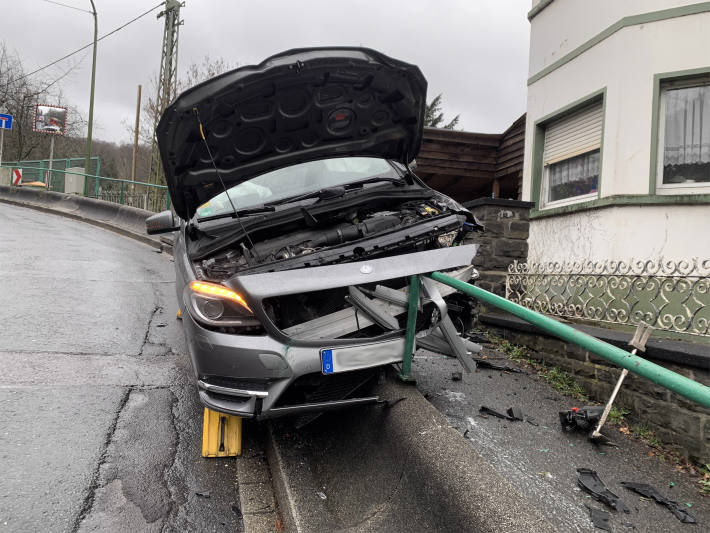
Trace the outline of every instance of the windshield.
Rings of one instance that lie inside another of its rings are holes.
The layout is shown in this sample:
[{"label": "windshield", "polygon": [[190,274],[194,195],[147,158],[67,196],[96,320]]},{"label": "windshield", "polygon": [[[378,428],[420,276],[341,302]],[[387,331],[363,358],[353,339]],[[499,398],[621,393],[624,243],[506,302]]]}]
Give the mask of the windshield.
[{"label": "windshield", "polygon": [[216,196],[196,210],[198,218],[209,217],[231,212],[230,197],[237,211],[320,190],[326,188],[364,180],[377,176],[399,179],[399,175],[388,161],[383,159],[363,157],[346,157],[321,160],[298,164],[266,173],[239,184]]}]

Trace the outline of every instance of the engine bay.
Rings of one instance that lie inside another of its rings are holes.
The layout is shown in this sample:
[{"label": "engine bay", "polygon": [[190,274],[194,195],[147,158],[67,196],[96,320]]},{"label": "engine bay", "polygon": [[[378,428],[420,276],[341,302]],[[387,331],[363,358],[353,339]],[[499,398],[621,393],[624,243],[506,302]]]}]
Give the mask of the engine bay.
[{"label": "engine bay", "polygon": [[436,195],[424,200],[399,201],[395,200],[372,202],[315,216],[305,207],[300,208],[300,220],[260,230],[258,226],[249,233],[249,237],[233,242],[207,257],[192,262],[198,279],[220,282],[238,273],[257,273],[331,264],[413,252],[439,247],[447,247],[459,242],[465,233],[476,228],[477,224],[466,223],[471,214],[459,206],[439,199]]}]

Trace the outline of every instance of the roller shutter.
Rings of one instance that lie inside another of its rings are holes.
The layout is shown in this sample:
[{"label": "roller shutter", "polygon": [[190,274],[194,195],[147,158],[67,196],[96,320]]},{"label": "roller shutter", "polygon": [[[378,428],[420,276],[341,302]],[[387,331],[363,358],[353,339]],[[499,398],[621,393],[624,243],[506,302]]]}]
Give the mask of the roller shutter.
[{"label": "roller shutter", "polygon": [[598,102],[549,124],[545,130],[545,141],[543,159],[544,165],[548,165],[600,148],[601,144],[603,115],[602,108],[602,102]]}]

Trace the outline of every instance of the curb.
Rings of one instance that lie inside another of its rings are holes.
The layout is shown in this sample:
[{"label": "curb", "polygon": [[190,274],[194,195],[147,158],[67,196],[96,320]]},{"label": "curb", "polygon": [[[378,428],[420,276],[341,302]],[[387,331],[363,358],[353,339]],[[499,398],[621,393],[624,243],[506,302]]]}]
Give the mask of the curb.
[{"label": "curb", "polygon": [[237,469],[238,491],[243,522],[244,533],[268,533],[284,530],[279,514],[278,504],[279,500],[274,493],[272,480],[266,458],[263,451],[263,437],[256,425],[248,423],[250,431],[245,432],[243,438],[242,455],[237,457]]},{"label": "curb", "polygon": [[[279,507],[286,531],[303,533],[347,530],[353,532],[376,531],[388,526],[400,530],[421,527],[407,522],[412,505],[424,510],[434,531],[518,532],[522,531],[551,532],[556,530],[510,483],[499,474],[416,388],[397,382],[393,372],[389,372],[388,379],[377,387],[375,393],[385,400],[406,399],[388,407],[379,407],[377,411],[352,411],[348,418],[348,429],[343,440],[355,436],[358,445],[379,455],[381,460],[402,458],[402,472],[395,490],[397,495],[386,502],[387,507],[368,514],[366,520],[355,525],[344,523],[341,515],[333,514],[331,505],[313,496],[319,488],[312,472],[328,470],[335,478],[329,480],[331,485],[346,486],[351,494],[340,500],[341,505],[372,511],[372,499],[366,494],[377,477],[381,462],[348,464],[351,449],[338,443],[328,449],[318,450],[322,455],[333,454],[331,462],[299,452],[300,445],[277,424],[269,423],[267,435],[267,456]],[[327,470],[336,463],[339,468]]]}]

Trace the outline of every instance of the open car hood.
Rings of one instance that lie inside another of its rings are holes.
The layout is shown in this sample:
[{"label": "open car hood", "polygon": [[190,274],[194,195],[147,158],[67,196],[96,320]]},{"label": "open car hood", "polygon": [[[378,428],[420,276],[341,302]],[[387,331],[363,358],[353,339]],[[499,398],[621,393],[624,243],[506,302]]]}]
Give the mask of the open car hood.
[{"label": "open car hood", "polygon": [[[296,49],[273,56],[256,66],[245,66],[213,78],[184,92],[163,113],[156,132],[168,187],[176,214],[189,221],[198,207],[223,190],[220,180],[229,188],[265,172],[307,161],[334,157],[357,156],[379,157],[407,163],[417,155],[421,142],[427,83],[418,67],[388,57],[371,49],[339,47]],[[205,139],[201,135],[200,122]]]}]

